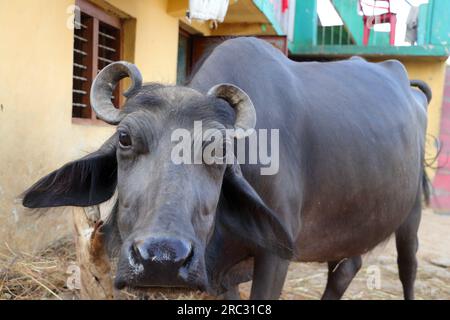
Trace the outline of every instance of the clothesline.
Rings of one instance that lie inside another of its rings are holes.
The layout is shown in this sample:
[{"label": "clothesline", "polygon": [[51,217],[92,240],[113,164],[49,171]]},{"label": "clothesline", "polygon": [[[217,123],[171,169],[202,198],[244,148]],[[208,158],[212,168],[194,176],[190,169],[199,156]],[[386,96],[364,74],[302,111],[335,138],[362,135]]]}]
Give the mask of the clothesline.
[{"label": "clothesline", "polygon": [[[375,9],[389,9],[389,4],[387,7],[383,7],[370,4],[364,1],[360,1],[362,7],[363,2],[366,5]],[[384,1],[381,2],[386,2],[390,3],[388,1],[384,0]],[[374,1],[374,4],[378,2],[380,1]]]}]

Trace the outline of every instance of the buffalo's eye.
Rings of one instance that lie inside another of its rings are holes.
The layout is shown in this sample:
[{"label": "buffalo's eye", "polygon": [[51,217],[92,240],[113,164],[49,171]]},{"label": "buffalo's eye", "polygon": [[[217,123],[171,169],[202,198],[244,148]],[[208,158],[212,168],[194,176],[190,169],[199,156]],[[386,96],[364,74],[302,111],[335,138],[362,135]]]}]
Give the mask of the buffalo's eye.
[{"label": "buffalo's eye", "polygon": [[128,148],[131,147],[132,143],[131,137],[130,136],[127,132],[121,131],[119,133],[119,142],[120,146],[124,148]]}]

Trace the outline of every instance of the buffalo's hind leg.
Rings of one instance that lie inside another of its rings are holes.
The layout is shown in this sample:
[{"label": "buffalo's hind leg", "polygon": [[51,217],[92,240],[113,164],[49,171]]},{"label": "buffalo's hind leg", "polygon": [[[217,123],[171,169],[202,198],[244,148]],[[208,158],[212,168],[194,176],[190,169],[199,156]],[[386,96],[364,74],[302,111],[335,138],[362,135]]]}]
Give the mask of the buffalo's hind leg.
[{"label": "buffalo's hind leg", "polygon": [[336,300],[341,298],[355,276],[360,269],[362,264],[362,260],[361,256],[355,256],[357,257],[348,258],[339,262],[328,262],[328,278],[326,288],[324,293],[322,297],[323,300]]},{"label": "buffalo's hind leg", "polygon": [[400,280],[402,284],[405,300],[410,300],[414,299],[414,285],[417,269],[417,264],[416,253],[418,249],[418,237],[417,235],[421,217],[422,205],[420,196],[419,196],[411,213],[396,232],[396,245],[398,254],[397,259]]},{"label": "buffalo's hind leg", "polygon": [[264,253],[254,257],[254,266],[253,279],[250,298],[252,300],[274,300],[280,297],[287,273],[290,261],[282,259],[275,255],[268,253]]}]

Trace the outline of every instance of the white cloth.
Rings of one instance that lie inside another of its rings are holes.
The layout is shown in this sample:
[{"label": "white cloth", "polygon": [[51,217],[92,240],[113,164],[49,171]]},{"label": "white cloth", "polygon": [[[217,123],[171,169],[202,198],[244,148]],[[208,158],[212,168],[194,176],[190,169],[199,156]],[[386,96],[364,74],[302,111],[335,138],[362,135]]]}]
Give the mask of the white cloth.
[{"label": "white cloth", "polygon": [[199,20],[216,20],[220,22],[223,22],[227,12],[229,0],[189,0],[189,18]]},{"label": "white cloth", "polygon": [[409,13],[407,20],[407,27],[405,37],[405,41],[410,42],[408,43],[414,44],[417,40],[418,19],[419,13],[419,7],[412,6]]}]

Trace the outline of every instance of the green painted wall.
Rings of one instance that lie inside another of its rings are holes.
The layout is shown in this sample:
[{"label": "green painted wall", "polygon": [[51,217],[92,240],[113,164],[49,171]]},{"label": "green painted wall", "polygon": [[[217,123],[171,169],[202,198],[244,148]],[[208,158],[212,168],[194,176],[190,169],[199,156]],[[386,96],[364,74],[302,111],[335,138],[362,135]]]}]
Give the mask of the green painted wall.
[{"label": "green painted wall", "polygon": [[421,4],[419,8],[418,26],[417,39],[417,44],[420,45],[425,45],[427,42],[428,19],[428,4]]},{"label": "green painted wall", "polygon": [[427,18],[427,34],[426,38],[427,44],[437,45],[450,46],[450,23],[449,19],[450,11],[450,0],[429,0],[429,8]]},{"label": "green painted wall", "polygon": [[318,23],[317,10],[317,4],[316,0],[302,0],[296,2],[295,11],[294,44],[304,46],[317,45],[317,27]]},{"label": "green painted wall", "polygon": [[278,35],[280,35],[284,34],[284,33],[275,15],[274,9],[274,5],[270,1],[262,0],[253,0],[253,2],[256,6],[267,18],[272,25]]}]

